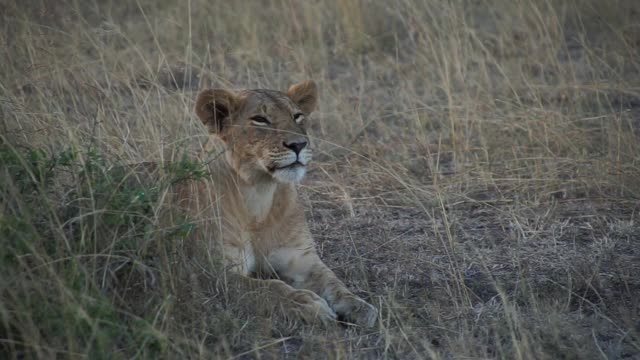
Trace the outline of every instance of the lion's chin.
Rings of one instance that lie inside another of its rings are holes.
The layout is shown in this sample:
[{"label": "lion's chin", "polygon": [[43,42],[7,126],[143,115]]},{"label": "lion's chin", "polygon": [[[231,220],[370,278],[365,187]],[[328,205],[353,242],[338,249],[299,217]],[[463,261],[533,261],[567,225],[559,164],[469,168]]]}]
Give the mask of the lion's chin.
[{"label": "lion's chin", "polygon": [[277,181],[285,183],[299,183],[304,177],[306,173],[306,166],[298,163],[285,167],[272,170],[272,175]]}]

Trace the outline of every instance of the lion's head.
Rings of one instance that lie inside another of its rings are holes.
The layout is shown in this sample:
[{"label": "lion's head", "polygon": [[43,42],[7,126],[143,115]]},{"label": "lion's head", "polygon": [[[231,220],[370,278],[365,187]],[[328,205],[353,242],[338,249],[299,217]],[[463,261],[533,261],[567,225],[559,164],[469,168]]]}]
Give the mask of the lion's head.
[{"label": "lion's head", "polygon": [[210,89],[202,91],[197,97],[195,110],[198,116],[208,128],[210,134],[219,138],[224,143],[226,160],[233,169],[246,181],[252,183],[267,180],[294,183],[298,182],[303,178],[312,155],[306,129],[309,116],[317,106],[317,87],[313,81],[306,81],[290,87],[286,93],[275,90],[258,89],[236,92],[220,89]]}]

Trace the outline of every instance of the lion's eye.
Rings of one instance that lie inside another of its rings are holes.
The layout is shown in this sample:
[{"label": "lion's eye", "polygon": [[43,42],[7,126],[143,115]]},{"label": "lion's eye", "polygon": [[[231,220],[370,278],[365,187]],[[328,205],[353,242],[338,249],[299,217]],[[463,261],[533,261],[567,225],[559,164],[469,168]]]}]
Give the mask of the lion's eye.
[{"label": "lion's eye", "polygon": [[298,113],[294,114],[294,121],[298,124],[300,124],[304,118],[304,114],[302,113]]},{"label": "lion's eye", "polygon": [[271,122],[266,118],[263,116],[257,115],[250,118],[250,119],[254,125],[261,126],[267,126],[271,124]]}]

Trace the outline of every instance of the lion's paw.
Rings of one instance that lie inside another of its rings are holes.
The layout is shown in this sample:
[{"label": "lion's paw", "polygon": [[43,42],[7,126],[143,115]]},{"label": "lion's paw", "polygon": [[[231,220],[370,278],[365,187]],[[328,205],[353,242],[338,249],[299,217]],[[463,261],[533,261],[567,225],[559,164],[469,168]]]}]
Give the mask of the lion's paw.
[{"label": "lion's paw", "polygon": [[375,307],[355,295],[351,295],[339,301],[334,307],[337,314],[345,318],[346,321],[369,328],[374,326],[378,316],[378,312]]},{"label": "lion's paw", "polygon": [[328,325],[335,322],[336,318],[336,313],[331,308],[325,300],[313,292],[308,290],[297,290],[291,295],[291,300],[295,303],[299,317],[308,323],[320,322],[323,324]]}]

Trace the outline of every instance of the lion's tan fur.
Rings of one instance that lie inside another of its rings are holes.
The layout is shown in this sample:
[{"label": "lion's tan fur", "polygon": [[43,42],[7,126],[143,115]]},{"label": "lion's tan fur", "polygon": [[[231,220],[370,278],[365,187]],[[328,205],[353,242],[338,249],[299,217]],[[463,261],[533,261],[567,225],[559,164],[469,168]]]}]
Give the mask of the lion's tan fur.
[{"label": "lion's tan fur", "polygon": [[196,113],[209,130],[210,138],[206,148],[208,154],[221,150],[223,154],[210,163],[211,177],[208,181],[192,181],[181,185],[178,192],[179,206],[184,213],[195,214],[206,220],[198,227],[193,240],[207,243],[222,253],[223,263],[235,281],[265,288],[265,294],[270,294],[268,301],[274,301],[289,314],[307,321],[319,320],[327,323],[339,316],[349,321],[368,326],[373,326],[377,314],[375,308],[351,293],[319,257],[304,217],[304,210],[298,202],[295,184],[303,175],[311,155],[308,145],[295,151],[295,144],[307,144],[306,123],[317,102],[317,91],[314,82],[305,82],[291,87],[287,93],[270,90],[248,90],[237,93],[219,89],[201,91],[196,102]]}]

